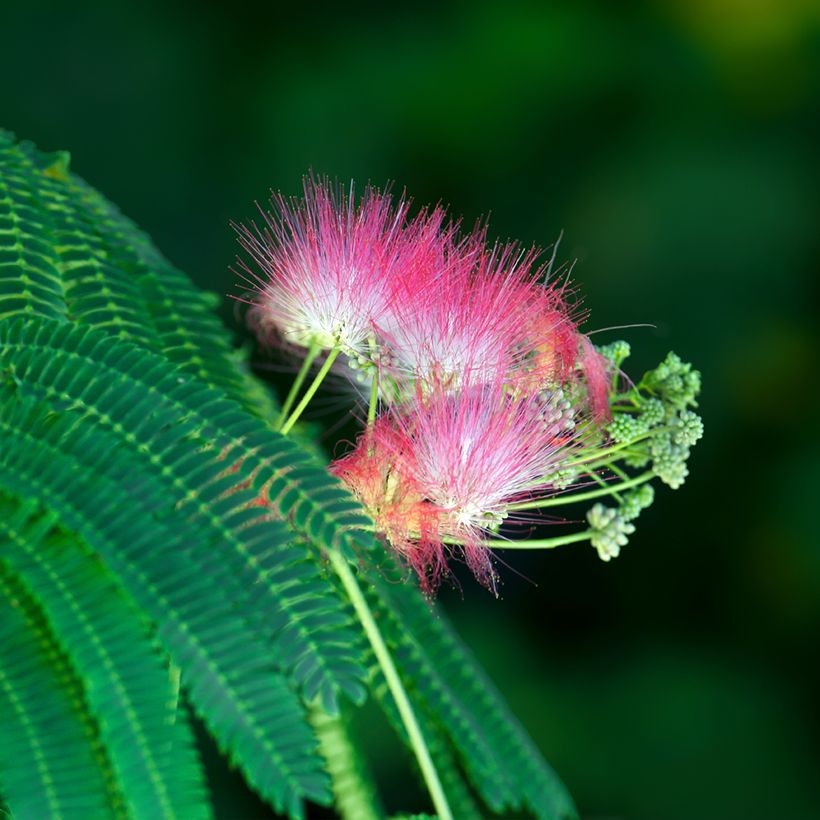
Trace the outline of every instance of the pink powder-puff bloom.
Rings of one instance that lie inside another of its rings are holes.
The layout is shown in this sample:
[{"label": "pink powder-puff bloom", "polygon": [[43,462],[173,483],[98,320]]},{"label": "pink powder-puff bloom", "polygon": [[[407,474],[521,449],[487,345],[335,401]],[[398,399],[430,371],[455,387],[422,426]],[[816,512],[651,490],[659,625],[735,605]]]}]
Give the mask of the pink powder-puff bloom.
[{"label": "pink powder-puff bloom", "polygon": [[418,573],[426,590],[432,590],[446,567],[446,555],[462,555],[480,582],[493,589],[495,580],[490,553],[483,542],[485,531],[496,528],[507,515],[507,504],[551,490],[548,477],[576,443],[571,421],[543,395],[513,398],[503,385],[467,386],[455,393],[438,387],[426,395],[420,393],[412,407],[392,411],[378,420],[374,428],[362,435],[354,452],[333,464],[333,472],[347,482],[373,516],[377,528]]},{"label": "pink powder-puff bloom", "polygon": [[589,338],[577,328],[585,316],[583,312],[570,307],[563,292],[556,288],[545,288],[542,297],[543,307],[530,315],[530,328],[528,334],[529,356],[524,367],[513,375],[512,382],[519,391],[530,393],[563,385],[573,388],[580,387],[576,408],[578,417],[602,423],[610,419],[609,403],[612,385],[611,368],[606,358],[598,352]]},{"label": "pink powder-puff bloom", "polygon": [[248,253],[254,267],[239,259],[240,273],[253,290],[248,299],[252,305],[251,318],[262,338],[269,339],[272,333],[287,343],[303,347],[338,348],[355,355],[367,350],[374,323],[380,321],[389,307],[395,270],[403,257],[401,250],[406,239],[404,228],[407,204],[402,197],[395,204],[390,195],[367,187],[356,204],[352,190],[348,196],[341,186],[331,186],[327,180],[305,179],[302,201],[276,194],[271,197],[272,211],[261,211],[264,224],[234,225],[241,247]]},{"label": "pink powder-puff bloom", "polygon": [[527,330],[539,305],[540,286],[537,281],[541,272],[536,265],[537,254],[533,251],[522,252],[515,244],[485,248],[485,231],[481,228],[467,238],[459,240],[452,227],[440,233],[441,242],[427,245],[433,252],[418,257],[414,265],[403,268],[404,277],[397,278],[395,295],[378,327],[399,377],[424,384],[436,383],[455,390],[464,381],[474,384],[496,382],[507,377],[522,360],[527,340]]},{"label": "pink powder-puff bloom", "polygon": [[425,497],[449,512],[454,525],[467,533],[502,521],[509,503],[549,489],[548,477],[565,457],[575,438],[570,419],[553,417],[551,406],[545,395],[516,397],[510,395],[503,384],[467,386],[457,393],[436,392],[416,404],[407,416],[400,417],[400,422],[413,442],[413,471]]}]

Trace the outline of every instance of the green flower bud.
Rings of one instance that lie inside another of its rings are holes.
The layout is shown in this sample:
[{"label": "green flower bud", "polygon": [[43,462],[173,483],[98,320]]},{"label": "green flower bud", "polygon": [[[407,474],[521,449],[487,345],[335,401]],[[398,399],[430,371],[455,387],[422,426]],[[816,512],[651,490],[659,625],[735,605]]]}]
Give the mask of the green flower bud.
[{"label": "green flower bud", "polygon": [[643,409],[640,418],[647,428],[651,428],[660,424],[664,421],[666,414],[666,408],[661,400],[653,398],[649,398],[643,404]]},{"label": "green flower bud", "polygon": [[641,512],[653,503],[655,494],[652,485],[647,483],[633,490],[629,491],[623,495],[623,500],[621,504],[621,514],[625,521],[631,521],[637,518]]},{"label": "green flower bud", "polygon": [[635,417],[625,413],[618,413],[613,419],[607,427],[607,430],[614,441],[621,443],[626,443],[638,438],[646,433],[648,428],[644,421],[640,417]]},{"label": "green flower bud", "polygon": [[653,371],[648,372],[644,377],[643,384],[650,390],[658,395],[664,402],[681,409],[696,404],[696,400],[701,388],[701,374],[692,368],[691,364],[682,362],[677,354],[670,352],[662,363]]},{"label": "green flower bud", "polygon": [[704,428],[702,420],[700,416],[692,411],[688,410],[683,410],[673,423],[672,439],[675,444],[686,447],[691,447],[702,437]]},{"label": "green flower bud", "polygon": [[598,347],[598,351],[608,360],[617,367],[631,354],[631,348],[629,343],[623,340],[619,340],[609,344]]},{"label": "green flower bud", "polygon": [[646,467],[650,463],[651,458],[647,449],[624,457],[624,463],[629,467],[639,469]]},{"label": "green flower bud", "polygon": [[592,531],[590,539],[592,546],[597,550],[601,560],[607,561],[619,555],[621,547],[627,544],[628,538],[635,530],[635,526],[625,519],[618,509],[607,507],[600,503],[596,503],[587,513],[587,519]]},{"label": "green flower bud", "polygon": [[689,473],[686,464],[690,452],[688,447],[673,443],[672,436],[669,432],[653,437],[650,446],[650,450],[653,462],[653,469],[662,482],[674,489],[678,489],[684,482]]},{"label": "green flower bud", "polygon": [[567,488],[578,479],[579,472],[577,467],[565,467],[558,469],[549,476],[547,480],[555,489],[562,490]]}]

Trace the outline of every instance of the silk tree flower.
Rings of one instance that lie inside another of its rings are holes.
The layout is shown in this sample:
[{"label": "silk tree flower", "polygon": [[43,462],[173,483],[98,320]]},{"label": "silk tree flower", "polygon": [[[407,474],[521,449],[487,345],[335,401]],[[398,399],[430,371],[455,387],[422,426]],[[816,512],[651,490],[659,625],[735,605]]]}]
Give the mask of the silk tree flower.
[{"label": "silk tree flower", "polygon": [[536,250],[523,251],[515,244],[497,245],[489,249],[485,246],[485,231],[482,227],[461,240],[451,226],[437,243],[428,243],[433,252],[417,257],[414,265],[403,267],[402,276],[395,279],[395,295],[378,327],[398,377],[415,384],[434,384],[455,389],[465,380],[472,384],[493,383],[508,378],[527,354],[527,335],[543,302],[543,286],[537,281],[543,270],[537,266]]},{"label": "silk tree flower", "polygon": [[491,385],[464,385],[457,393],[439,386],[430,394],[419,392],[412,408],[393,409],[360,438],[354,451],[333,464],[333,472],[347,483],[372,514],[377,528],[418,573],[428,591],[434,589],[449,554],[461,553],[480,582],[494,588],[495,579],[489,550],[483,543],[485,533],[496,529],[506,517],[508,504],[551,492],[549,477],[577,442],[571,410],[555,413],[557,404],[546,399],[544,394],[513,398],[503,383]]},{"label": "silk tree flower", "polygon": [[249,318],[264,341],[276,336],[288,344],[304,348],[339,349],[350,355],[362,355],[369,347],[374,323],[381,320],[389,306],[393,290],[391,279],[397,275],[396,266],[409,256],[401,251],[408,238],[404,228],[408,204],[402,196],[395,204],[391,196],[367,186],[357,204],[352,187],[349,195],[340,187],[311,177],[304,180],[304,198],[298,200],[273,193],[270,212],[260,209],[264,224],[234,225],[241,247],[246,251],[252,264],[239,258],[240,274],[251,290],[246,300],[252,305]]},{"label": "silk tree flower", "polygon": [[378,376],[381,398],[389,404],[413,395],[414,381],[407,377],[387,339],[404,335],[396,319],[408,313],[421,303],[421,295],[434,278],[443,279],[454,260],[462,261],[452,250],[460,242],[457,236],[458,224],[448,220],[444,208],[438,205],[430,209],[426,208],[404,224],[388,283],[390,293],[386,309],[375,323],[370,348],[358,357],[348,356],[339,363],[338,371],[345,374],[352,382],[358,395],[365,397],[369,394],[372,381]]},{"label": "silk tree flower", "polygon": [[468,386],[457,393],[437,391],[427,399],[419,401],[409,415],[398,418],[413,442],[413,470],[425,496],[449,513],[455,526],[467,532],[479,530],[504,520],[508,503],[549,490],[547,478],[566,455],[575,438],[567,419],[555,419],[542,395],[531,397],[512,397],[503,384]]}]

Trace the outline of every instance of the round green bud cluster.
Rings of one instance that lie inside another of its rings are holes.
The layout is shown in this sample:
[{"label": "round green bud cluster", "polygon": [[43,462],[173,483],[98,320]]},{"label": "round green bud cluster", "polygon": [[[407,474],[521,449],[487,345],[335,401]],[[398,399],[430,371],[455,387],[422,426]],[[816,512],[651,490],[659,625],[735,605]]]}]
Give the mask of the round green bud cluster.
[{"label": "round green bud cluster", "polygon": [[610,436],[615,442],[622,443],[626,443],[634,440],[645,434],[649,429],[642,418],[633,416],[626,413],[617,413],[609,424],[606,429]]},{"label": "round green bud cluster", "polygon": [[663,422],[666,416],[666,408],[661,400],[654,398],[650,398],[643,402],[640,418],[647,429],[657,426]]},{"label": "round green bud cluster", "polygon": [[663,482],[673,489],[678,489],[684,482],[689,473],[686,463],[690,453],[689,447],[674,443],[672,435],[667,432],[653,437],[650,444],[653,470]]},{"label": "round green bud cluster", "polygon": [[653,503],[655,494],[652,485],[647,483],[633,490],[624,493],[620,508],[622,517],[627,521],[631,521],[637,518],[643,510],[649,507]]},{"label": "round green bud cluster", "polygon": [[700,416],[691,410],[683,410],[672,422],[673,429],[671,434],[673,443],[685,447],[692,447],[702,437],[704,429],[702,420]]},{"label": "round green bud cluster", "polygon": [[651,391],[658,394],[663,401],[678,408],[684,408],[690,405],[694,405],[701,388],[701,375],[699,371],[693,369],[691,364],[683,362],[677,354],[670,352],[662,363],[644,376],[643,384]]},{"label": "round green bud cluster", "polygon": [[352,370],[370,369],[372,366],[372,362],[370,359],[358,354],[347,356],[347,366]]},{"label": "round green bud cluster", "polygon": [[547,481],[556,489],[561,490],[566,489],[578,479],[579,471],[577,467],[563,467],[556,470],[547,477]]},{"label": "round green bud cluster", "polygon": [[629,343],[623,340],[619,340],[606,345],[600,346],[596,349],[609,361],[617,367],[631,354],[631,348]]},{"label": "round green bud cluster", "polygon": [[607,561],[619,555],[621,547],[626,545],[629,537],[635,530],[635,526],[624,518],[619,509],[607,507],[600,503],[596,503],[587,513],[586,517],[592,531],[590,538],[592,545],[597,551],[601,560]]},{"label": "round green bud cluster", "polygon": [[[649,470],[671,489],[678,489],[688,476],[687,462],[691,447],[703,436],[703,424],[700,416],[688,408],[696,403],[701,384],[700,373],[671,352],[656,369],[645,374],[639,385],[627,386],[612,399],[613,418],[604,428],[604,442],[609,445],[613,463],[620,460],[629,468]],[[618,506],[610,507],[597,503],[587,512],[591,542],[603,561],[617,556],[635,529],[634,521],[654,500],[655,488],[648,482],[617,494]],[[618,363],[629,355],[629,345],[619,342],[598,349],[609,361]]]},{"label": "round green bud cluster", "polygon": [[347,367],[351,372],[351,376],[359,385],[369,385],[376,373],[376,366],[371,358],[369,358],[360,353],[352,352],[345,357],[345,363]]}]

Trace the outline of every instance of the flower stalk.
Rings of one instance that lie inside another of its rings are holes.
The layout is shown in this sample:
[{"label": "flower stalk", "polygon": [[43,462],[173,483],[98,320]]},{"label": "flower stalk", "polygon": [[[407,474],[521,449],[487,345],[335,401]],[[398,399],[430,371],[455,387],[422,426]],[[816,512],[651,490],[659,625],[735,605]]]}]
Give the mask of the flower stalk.
[{"label": "flower stalk", "polygon": [[299,403],[285,423],[281,427],[280,431],[283,435],[287,435],[298,420],[312,399],[327,375],[336,359],[341,351],[339,347],[334,347],[329,352],[325,361]]},{"label": "flower stalk", "polygon": [[483,543],[489,548],[519,550],[549,549],[589,540],[591,536],[591,530],[584,531],[543,539],[530,539],[518,540],[495,538],[484,538]]},{"label": "flower stalk", "polygon": [[548,498],[516,503],[508,505],[508,511],[520,511],[534,509],[540,509],[571,504],[599,498],[608,495],[614,495],[621,491],[635,487],[650,481],[654,476],[653,471],[647,471],[639,476],[613,484],[609,484],[599,489],[581,493],[569,493]]},{"label": "flower stalk", "polygon": [[311,368],[321,349],[319,344],[314,341],[309,347],[305,354],[305,358],[298,373],[291,386],[287,396],[283,404],[274,429],[281,431],[283,426],[303,384]]},{"label": "flower stalk", "polygon": [[[454,820],[441,781],[408,696],[386,643],[379,629],[365,596],[347,559],[334,547],[326,552],[330,564],[340,580],[363,628],[398,709],[399,714],[406,731],[436,812],[440,820]],[[314,394],[339,352],[338,348],[333,350],[298,406],[281,430],[283,436],[287,434]]]},{"label": "flower stalk", "polygon": [[367,416],[367,428],[369,432],[374,426],[378,406],[379,384],[379,368],[377,362],[377,345],[375,337],[371,336],[369,340],[369,346],[371,355],[373,370]]},{"label": "flower stalk", "polygon": [[347,560],[334,548],[327,553],[331,565],[341,581],[363,627],[396,704],[436,812],[440,820],[453,820],[453,815],[448,803],[441,781],[409,699],[386,643],[380,631],[362,590]]}]

